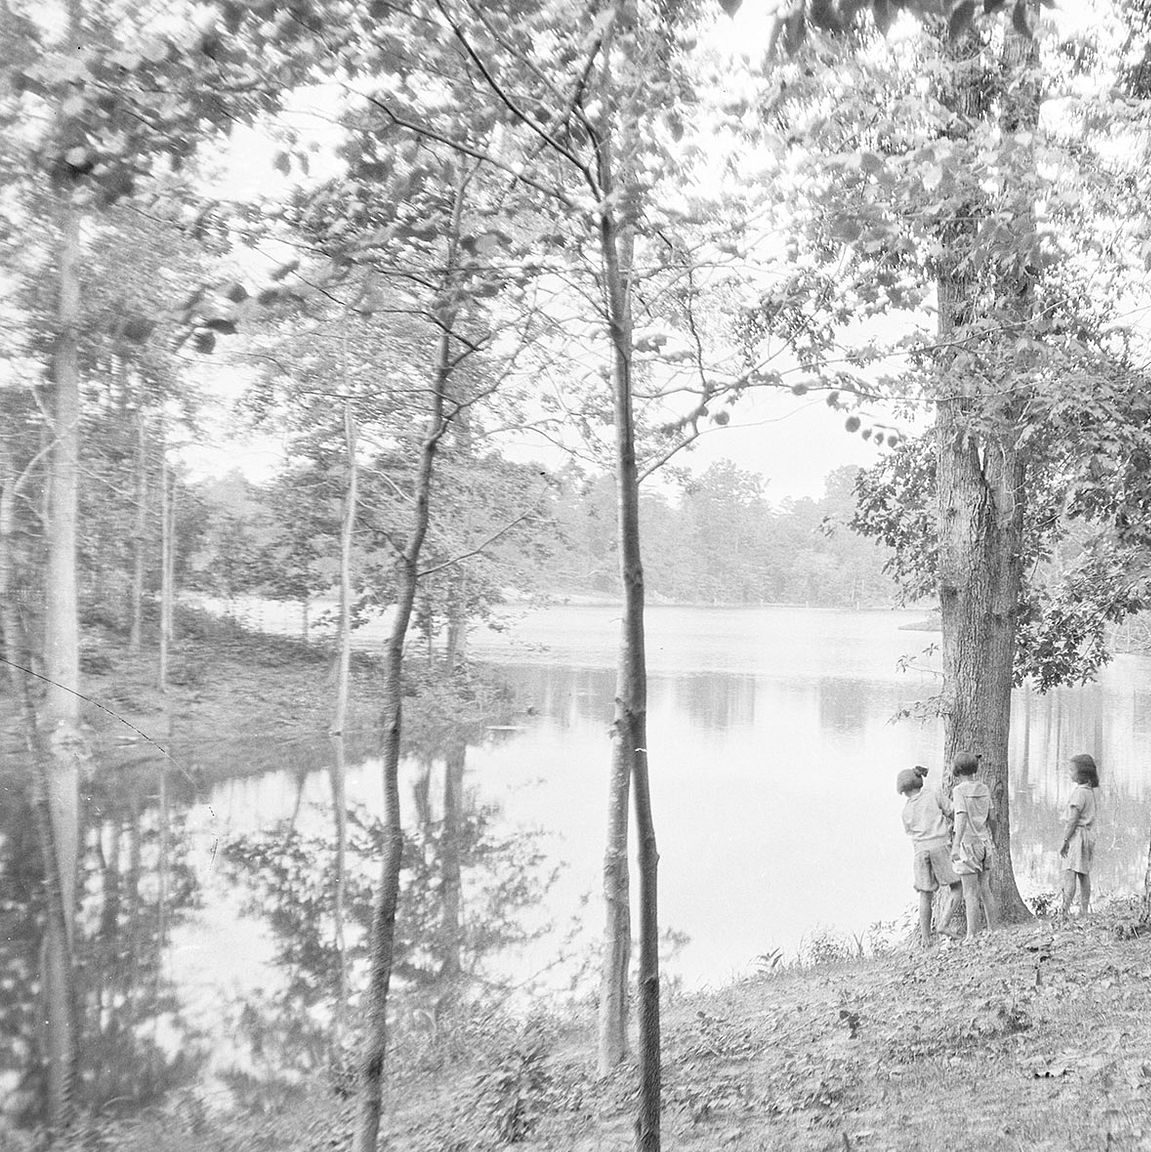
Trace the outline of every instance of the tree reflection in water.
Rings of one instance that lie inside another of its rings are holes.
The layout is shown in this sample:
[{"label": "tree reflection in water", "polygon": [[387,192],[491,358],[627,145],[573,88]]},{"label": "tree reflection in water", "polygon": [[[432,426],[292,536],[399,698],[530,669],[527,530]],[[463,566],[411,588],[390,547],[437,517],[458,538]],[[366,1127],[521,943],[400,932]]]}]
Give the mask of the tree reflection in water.
[{"label": "tree reflection in water", "polygon": [[[209,1054],[208,1041],[183,1019],[178,990],[164,972],[165,936],[197,905],[197,882],[188,862],[188,842],[181,817],[168,806],[167,763],[153,756],[144,759],[98,763],[83,803],[81,887],[76,926],[75,1015],[78,1039],[75,1090],[81,1113],[106,1117],[134,1112],[162,1099],[167,1092],[196,1080]],[[46,1083],[39,1003],[39,970],[45,918],[43,865],[29,798],[19,782],[6,774],[0,815],[0,1029],[0,1138],[6,1125],[37,1126],[43,1122]]]},{"label": "tree reflection in water", "polygon": [[[394,974],[394,1036],[412,1033],[434,1037],[447,1015],[507,995],[508,988],[491,961],[500,953],[538,938],[549,930],[536,913],[557,875],[541,847],[539,832],[504,830],[498,804],[481,804],[464,783],[467,745],[460,739],[438,757],[424,755],[413,785],[416,819],[405,838]],[[265,1092],[267,1082],[331,1068],[332,1029],[339,1025],[346,995],[350,1023],[365,980],[374,883],[383,844],[382,824],[357,805],[348,808],[344,876],[339,875],[340,831],[307,832],[289,822],[230,841],[223,850],[229,877],[246,896],[244,912],[267,922],[283,983],[246,1002],[239,1021],[252,1058],[250,1070],[235,1069],[225,1077],[241,1099]],[[347,972],[347,991],[341,985],[341,972]]]}]

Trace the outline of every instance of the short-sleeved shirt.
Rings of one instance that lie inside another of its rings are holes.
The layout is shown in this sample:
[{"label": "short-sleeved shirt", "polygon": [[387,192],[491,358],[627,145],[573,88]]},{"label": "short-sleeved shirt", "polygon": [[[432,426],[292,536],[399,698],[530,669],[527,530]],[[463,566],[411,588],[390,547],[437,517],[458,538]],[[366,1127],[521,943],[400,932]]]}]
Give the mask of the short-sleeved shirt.
[{"label": "short-sleeved shirt", "polygon": [[915,851],[946,845],[950,838],[950,829],[947,818],[951,813],[951,804],[935,790],[924,787],[917,792],[908,796],[902,814],[905,830],[912,839]]},{"label": "short-sleeved shirt", "polygon": [[1072,793],[1065,811],[1064,820],[1068,821],[1076,817],[1076,828],[1092,829],[1094,825],[1096,812],[1096,800],[1093,788],[1085,784],[1079,784]]},{"label": "short-sleeved shirt", "polygon": [[982,781],[971,780],[956,784],[951,795],[956,817],[961,811],[967,814],[967,822],[963,834],[963,841],[978,840],[988,842],[992,839],[988,825],[991,804],[991,794],[987,785]]}]

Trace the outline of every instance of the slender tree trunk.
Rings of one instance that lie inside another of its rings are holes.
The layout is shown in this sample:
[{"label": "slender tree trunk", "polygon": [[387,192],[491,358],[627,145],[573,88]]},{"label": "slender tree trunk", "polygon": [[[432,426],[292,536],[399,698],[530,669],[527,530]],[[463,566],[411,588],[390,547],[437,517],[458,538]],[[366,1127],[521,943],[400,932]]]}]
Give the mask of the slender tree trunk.
[{"label": "slender tree trunk", "polygon": [[[626,867],[620,884],[617,850],[621,839],[626,845],[626,805],[629,786],[633,794],[636,823],[640,918],[638,992],[638,1033],[639,1094],[635,1141],[638,1152],[658,1152],[660,1145],[661,1075],[657,884],[658,855],[650,798],[647,745],[647,695],[644,620],[644,580],[640,546],[639,483],[636,455],[632,389],[633,342],[631,304],[631,229],[605,210],[601,218],[601,248],[606,307],[611,345],[620,568],[624,603],[613,728],[612,803],[616,804],[622,795],[624,812],[613,810],[609,816],[609,844],[605,859],[605,892],[609,908],[608,931],[617,935],[605,941],[605,961],[615,960],[620,924],[611,922],[621,899],[627,904]],[[598,156],[601,185],[606,195],[615,191],[610,137],[599,140]],[[607,1020],[601,1000],[601,1068],[610,1042],[618,1042],[620,1019]],[[603,990],[615,992],[619,984],[605,962]],[[623,1005],[611,1005],[618,1013]]]},{"label": "slender tree trunk", "polygon": [[466,763],[467,745],[463,739],[453,740],[446,752],[443,797],[443,814],[440,847],[443,947],[439,975],[445,981],[454,981],[460,976],[462,969],[462,879],[460,845],[463,815],[463,782]]},{"label": "slender tree trunk", "polygon": [[346,761],[343,735],[332,735],[334,759],[330,774],[336,837],[335,850],[334,941],[337,956],[336,1004],[333,1016],[333,1048],[338,1051],[342,1048],[346,1023],[348,1000],[348,979],[345,923],[346,917],[346,882],[347,874],[346,859],[347,837]]},{"label": "slender tree trunk", "polygon": [[76,1055],[74,1015],[74,923],[79,862],[79,787],[85,748],[80,712],[77,535],[80,434],[80,394],[77,336],[80,319],[80,219],[77,209],[67,202],[62,209],[58,280],[58,331],[53,373],[55,386],[54,443],[49,459],[48,544],[44,646],[45,714],[50,742],[45,785],[50,844],[45,843],[45,855],[53,854],[60,906],[48,916],[43,954],[42,986],[47,1012],[49,1078],[49,1127],[55,1135],[61,1135],[72,1125],[75,1115],[72,1087]]},{"label": "slender tree trunk", "polygon": [[161,692],[167,692],[169,667],[169,645],[170,639],[167,626],[167,604],[170,591],[167,581],[169,568],[168,557],[171,542],[168,533],[168,511],[169,493],[168,470],[165,447],[161,448],[165,454],[162,459],[160,473],[160,527],[161,531],[159,648],[158,686]]},{"label": "slender tree trunk", "polygon": [[344,417],[345,441],[348,463],[348,476],[345,496],[340,549],[340,595],[336,697],[331,729],[332,735],[342,735],[345,727],[349,691],[352,578],[351,568],[356,516],[358,477],[356,438],[357,433],[355,416],[351,400],[345,400]]},{"label": "slender tree trunk", "polygon": [[[398,775],[401,748],[403,684],[402,679],[403,648],[413,613],[419,578],[419,562],[430,522],[431,494],[435,457],[446,428],[444,410],[453,364],[452,315],[447,316],[437,346],[428,414],[414,483],[414,501],[407,542],[395,564],[396,604],[383,662],[383,743],[382,754],[384,847],[380,881],[374,901],[369,951],[369,978],[366,1000],[363,1047],[359,1071],[359,1090],[354,1152],[376,1152],[381,1118],[383,1077],[387,1046],[387,1010],[390,981],[394,960],[394,937],[403,846]],[[467,177],[462,177],[456,191],[445,263],[447,280],[451,281],[457,254]]]},{"label": "slender tree trunk", "polygon": [[133,536],[133,564],[130,599],[130,618],[129,651],[139,653],[142,646],[143,599],[146,561],[147,519],[147,416],[141,404],[136,410],[137,436],[134,531]]}]

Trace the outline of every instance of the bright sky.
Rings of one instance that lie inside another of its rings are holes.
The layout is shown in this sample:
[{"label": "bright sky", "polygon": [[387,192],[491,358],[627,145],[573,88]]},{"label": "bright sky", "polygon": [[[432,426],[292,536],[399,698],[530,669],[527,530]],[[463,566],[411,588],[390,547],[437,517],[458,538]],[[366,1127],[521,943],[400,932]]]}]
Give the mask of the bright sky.
[{"label": "bright sky", "polygon": [[[788,393],[767,393],[745,397],[733,411],[731,423],[725,428],[711,427],[689,451],[676,456],[675,463],[699,472],[724,457],[767,477],[769,498],[776,500],[821,495],[826,474],[843,464],[870,465],[883,449],[844,430],[845,413],[828,409],[821,396],[796,397]],[[234,135],[219,186],[223,196],[241,198],[268,193],[284,180],[270,164],[280,145],[266,135],[240,128]],[[273,439],[259,437],[242,446],[233,442],[227,420],[221,420],[214,430],[217,447],[200,452],[192,463],[197,472],[210,473],[237,467],[259,480],[274,471],[281,459],[280,445]],[[705,37],[704,46],[735,57],[753,58],[766,42],[765,6],[749,0],[732,19],[719,18]],[[333,137],[330,125],[339,98],[335,88],[316,88],[300,95],[285,119],[305,140],[313,139],[322,147],[313,167],[323,170]],[[242,363],[219,357],[206,372],[213,390],[223,397],[236,394],[247,376]],[[513,458],[536,460],[555,468],[565,459],[556,449],[525,443],[505,447]],[[256,276],[288,257],[271,245],[244,256],[243,263]],[[872,411],[877,418],[895,424],[885,412]]]}]

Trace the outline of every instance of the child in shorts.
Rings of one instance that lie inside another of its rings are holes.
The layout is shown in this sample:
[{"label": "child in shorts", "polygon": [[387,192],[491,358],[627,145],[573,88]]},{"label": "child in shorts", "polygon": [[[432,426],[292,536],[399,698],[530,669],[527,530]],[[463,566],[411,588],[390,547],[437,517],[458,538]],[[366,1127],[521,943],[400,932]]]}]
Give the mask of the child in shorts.
[{"label": "child in shorts", "polygon": [[1076,784],[1064,814],[1064,836],[1060,854],[1063,860],[1063,892],[1062,913],[1065,917],[1069,912],[1078,882],[1080,914],[1085,917],[1089,911],[1091,892],[1091,872],[1095,842],[1095,820],[1096,808],[1095,791],[1099,786],[1098,768],[1090,754],[1078,754],[1070,760],[1071,775]]},{"label": "child in shorts", "polygon": [[998,920],[998,910],[990,886],[990,871],[994,856],[990,790],[984,781],[974,779],[979,770],[980,756],[969,753],[960,753],[955,758],[952,765],[955,784],[951,795],[955,818],[954,837],[951,856],[955,871],[959,874],[965,904],[968,941],[978,932],[979,909],[981,905],[989,929],[995,927]]},{"label": "child in shorts", "polygon": [[938,931],[949,936],[948,926],[959,896],[960,880],[953,869],[949,855],[951,806],[937,790],[923,787],[928,770],[921,766],[901,771],[897,777],[897,793],[906,796],[902,817],[905,830],[913,842],[913,882],[919,896],[919,933],[923,947],[929,947],[932,939],[932,909],[934,893],[944,884],[947,888],[941,903]]}]

